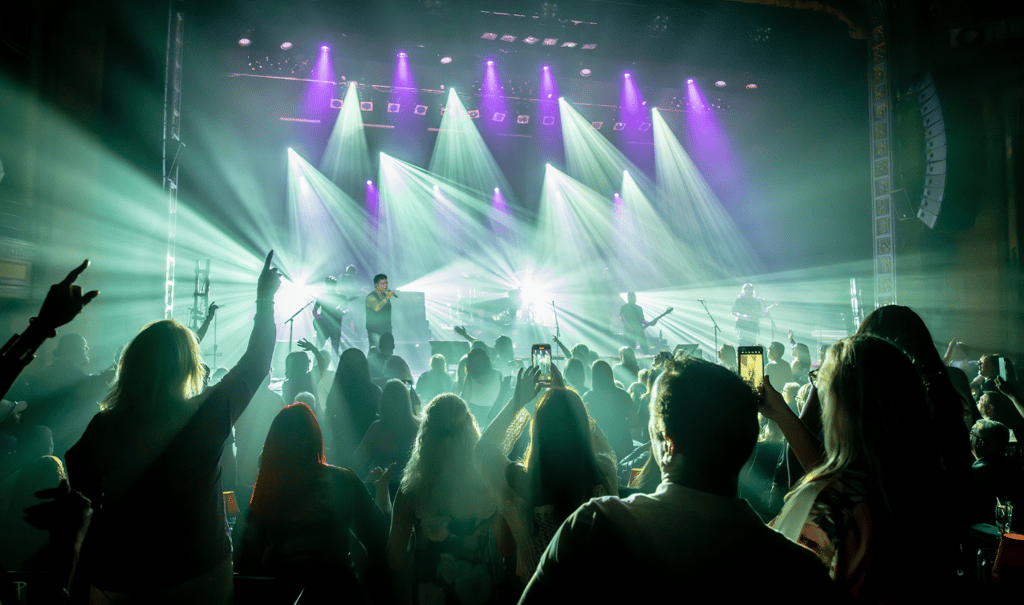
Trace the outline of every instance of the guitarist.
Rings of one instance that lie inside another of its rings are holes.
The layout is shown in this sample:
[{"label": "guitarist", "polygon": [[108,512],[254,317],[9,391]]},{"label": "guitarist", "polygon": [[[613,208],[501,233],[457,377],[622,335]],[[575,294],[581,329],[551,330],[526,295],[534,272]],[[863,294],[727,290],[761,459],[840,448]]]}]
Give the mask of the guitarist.
[{"label": "guitarist", "polygon": [[314,328],[317,334],[317,346],[322,347],[325,342],[330,341],[333,352],[337,356],[339,351],[342,325],[347,312],[343,307],[343,297],[339,297],[337,290],[337,281],[335,277],[329,275],[325,280],[326,291],[324,296],[315,301],[312,310]]},{"label": "guitarist", "polygon": [[623,326],[623,332],[624,344],[631,348],[639,347],[641,354],[648,354],[650,347],[645,332],[646,328],[654,325],[658,319],[649,322],[645,321],[642,307],[636,304],[636,296],[634,292],[627,292],[627,303],[620,308],[620,316]]},{"label": "guitarist", "polygon": [[759,321],[766,311],[764,299],[756,297],[752,283],[747,283],[742,286],[741,294],[736,300],[732,308],[732,313],[736,318],[737,344],[741,346],[757,344],[757,339],[759,332]]}]

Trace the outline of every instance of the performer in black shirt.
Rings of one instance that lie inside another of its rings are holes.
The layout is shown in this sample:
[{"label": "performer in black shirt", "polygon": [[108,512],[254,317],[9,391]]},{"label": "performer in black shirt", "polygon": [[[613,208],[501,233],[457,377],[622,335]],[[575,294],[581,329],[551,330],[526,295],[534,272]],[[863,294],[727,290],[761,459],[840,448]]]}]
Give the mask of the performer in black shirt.
[{"label": "performer in black shirt", "polygon": [[366,296],[366,327],[370,348],[378,346],[381,335],[392,332],[391,315],[392,311],[391,298],[397,296],[394,291],[388,289],[388,277],[384,274],[379,274],[374,277],[375,290]]}]

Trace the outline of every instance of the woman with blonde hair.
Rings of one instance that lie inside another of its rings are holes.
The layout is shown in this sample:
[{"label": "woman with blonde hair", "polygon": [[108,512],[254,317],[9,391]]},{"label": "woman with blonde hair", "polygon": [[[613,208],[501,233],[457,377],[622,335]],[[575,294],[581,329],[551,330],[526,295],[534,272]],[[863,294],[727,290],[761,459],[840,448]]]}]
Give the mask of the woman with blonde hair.
[{"label": "woman with blonde hair", "polygon": [[863,335],[844,339],[831,346],[815,380],[821,397],[825,442],[823,447],[765,379],[763,414],[778,423],[807,473],[790,495],[774,527],[793,540],[800,535],[817,535],[814,550],[823,558],[838,586],[857,600],[873,602],[906,602],[935,590],[934,597],[944,593],[955,574],[956,539],[945,530],[951,511],[944,509],[937,490],[947,483],[934,437],[924,382],[905,353],[893,344],[878,337]]},{"label": "woman with blonde hair", "polygon": [[[231,546],[222,502],[220,461],[224,444],[233,426],[269,370],[275,339],[273,297],[280,284],[280,274],[271,266],[273,251],[267,257],[258,281],[254,325],[246,351],[236,366],[217,384],[202,392],[203,363],[196,335],[175,320],[160,320],[147,325],[125,349],[119,364],[117,381],[80,441],[66,455],[69,474],[78,490],[102,507],[96,511],[83,548],[80,569],[90,586],[90,603],[230,603],[232,592]],[[142,539],[140,532],[148,528],[165,540]]]},{"label": "woman with blonde hair", "polygon": [[[480,437],[479,428],[466,403],[455,394],[441,394],[425,406],[412,454],[406,467],[394,505],[391,530],[387,548],[388,561],[393,569],[403,569],[412,560],[414,564],[413,601],[420,603],[460,603],[464,605],[492,602],[494,595],[494,570],[487,557],[490,532],[496,513],[495,502],[474,458],[474,449]],[[410,538],[415,530],[414,545],[410,551]]]}]

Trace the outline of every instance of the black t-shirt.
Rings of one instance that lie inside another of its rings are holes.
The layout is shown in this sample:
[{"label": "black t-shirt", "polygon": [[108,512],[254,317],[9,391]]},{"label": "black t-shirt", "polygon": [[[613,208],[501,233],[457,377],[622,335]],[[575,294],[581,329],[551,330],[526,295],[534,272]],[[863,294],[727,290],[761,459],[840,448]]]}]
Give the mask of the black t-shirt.
[{"label": "black t-shirt", "polygon": [[392,305],[389,299],[379,311],[373,311],[385,298],[375,290],[368,295],[366,299],[366,329],[369,331],[384,334],[392,331],[391,315],[392,311]]}]

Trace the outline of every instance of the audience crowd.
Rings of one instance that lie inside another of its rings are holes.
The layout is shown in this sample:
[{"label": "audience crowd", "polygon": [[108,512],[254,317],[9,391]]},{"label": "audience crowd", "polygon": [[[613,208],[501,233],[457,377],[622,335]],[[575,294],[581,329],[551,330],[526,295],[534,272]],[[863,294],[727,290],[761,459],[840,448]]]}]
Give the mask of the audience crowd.
[{"label": "audience crowd", "polygon": [[[941,356],[923,319],[907,307],[887,306],[870,313],[855,335],[822,345],[814,363],[807,342],[767,343],[763,384],[750,386],[737,375],[736,348],[723,343],[714,362],[662,352],[650,359],[625,346],[601,360],[595,346],[558,344],[566,361],[547,375],[517,360],[511,337],[501,335],[492,347],[458,329],[473,344],[460,360],[433,355],[417,379],[388,332],[368,352],[349,347],[336,358],[304,339],[286,357],[283,383],[272,391],[269,379],[276,341],[273,301],[281,280],[270,251],[256,280],[255,314],[247,348],[231,369],[207,367],[199,346],[207,324],[195,333],[173,319],[151,322],[124,346],[113,365],[89,375],[90,349],[83,335],[61,332],[99,293],[76,286],[88,260],[51,287],[36,317],[0,351],[0,572],[0,603],[462,603],[622,602],[656,596],[656,586],[696,595],[698,586],[723,599],[766,598],[773,590],[799,602],[974,602],[993,588],[986,566],[1022,523],[1005,512],[1024,500],[1024,472],[1017,440],[1024,428],[1024,395],[1008,355],[986,351],[975,364],[965,344],[954,340]],[[56,338],[52,363],[29,364],[44,341]]]}]

